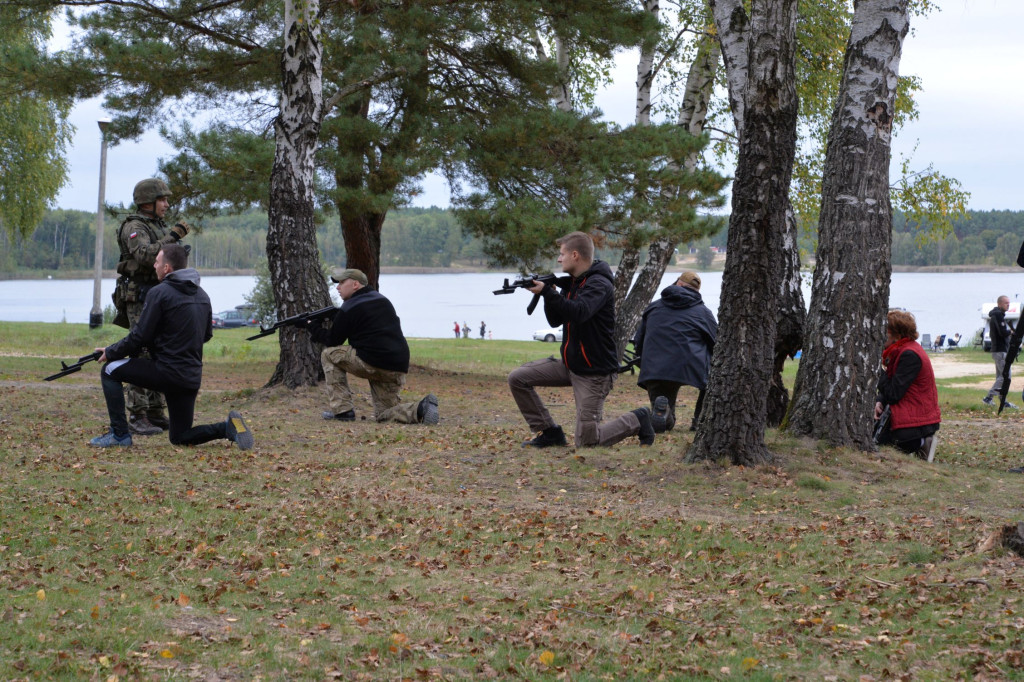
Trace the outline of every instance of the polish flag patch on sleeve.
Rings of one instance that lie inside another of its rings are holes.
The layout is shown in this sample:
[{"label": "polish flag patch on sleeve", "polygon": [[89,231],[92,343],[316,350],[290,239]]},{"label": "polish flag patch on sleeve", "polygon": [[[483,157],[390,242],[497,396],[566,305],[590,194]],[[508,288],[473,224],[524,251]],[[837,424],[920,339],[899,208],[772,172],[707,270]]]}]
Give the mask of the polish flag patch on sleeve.
[{"label": "polish flag patch on sleeve", "polygon": [[133,239],[136,238],[137,234],[137,232],[133,232],[129,235],[129,239]]}]

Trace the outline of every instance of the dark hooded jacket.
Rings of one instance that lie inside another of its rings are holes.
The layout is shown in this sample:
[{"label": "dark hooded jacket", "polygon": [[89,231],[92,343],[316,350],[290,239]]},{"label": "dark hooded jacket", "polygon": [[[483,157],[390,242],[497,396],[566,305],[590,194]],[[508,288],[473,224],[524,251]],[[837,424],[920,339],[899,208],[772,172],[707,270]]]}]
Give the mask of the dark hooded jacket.
[{"label": "dark hooded jacket", "polygon": [[662,290],[660,299],[650,304],[643,314],[639,329],[634,339],[634,350],[641,358],[641,369],[637,384],[644,389],[647,381],[666,381],[705,389],[712,353],[717,335],[717,323],[710,309],[704,305],[700,293],[688,287],[672,285]]},{"label": "dark hooded jacket", "polygon": [[588,270],[570,281],[569,286],[560,293],[551,283],[542,290],[546,318],[551,326],[561,325],[563,329],[561,351],[562,360],[571,372],[583,375],[604,375],[616,372],[618,365],[614,342],[615,321],[613,275],[607,263],[597,259]]},{"label": "dark hooded jacket", "polygon": [[105,349],[107,359],[111,361],[139,355],[143,348],[147,348],[153,360],[165,378],[177,386],[188,389],[199,389],[202,377],[203,344],[212,338],[212,310],[209,297],[199,285],[200,277],[195,268],[184,268],[167,274],[162,281],[148,292],[139,320],[126,337]]},{"label": "dark hooded jacket", "polygon": [[1005,320],[1005,311],[997,305],[989,314],[989,319],[991,346],[991,352],[1007,352],[1008,348],[1008,341],[1011,334],[1011,330]]}]

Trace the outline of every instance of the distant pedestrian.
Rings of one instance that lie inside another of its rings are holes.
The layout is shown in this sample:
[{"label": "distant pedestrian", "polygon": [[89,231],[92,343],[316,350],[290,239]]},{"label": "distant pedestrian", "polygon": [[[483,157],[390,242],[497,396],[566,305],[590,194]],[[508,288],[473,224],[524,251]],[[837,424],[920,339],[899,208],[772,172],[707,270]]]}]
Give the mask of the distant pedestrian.
[{"label": "distant pedestrian", "polygon": [[[1003,374],[1011,329],[1005,320],[1005,314],[1009,307],[1009,297],[1002,295],[997,298],[997,305],[989,313],[989,321],[991,344],[991,356],[994,360],[996,379],[983,401],[986,405],[992,405],[994,397],[1000,394],[1003,383]],[[1005,407],[1016,410],[1016,405],[1007,401]]]},{"label": "distant pedestrian", "polygon": [[485,322],[481,320],[480,333],[480,338],[483,339],[485,338],[486,326]]},{"label": "distant pedestrian", "polygon": [[493,333],[492,331],[488,331],[488,339],[491,340],[493,339]]},{"label": "distant pedestrian", "polygon": [[470,329],[468,322],[463,322],[462,329],[463,339],[469,339]]},{"label": "distant pedestrian", "polygon": [[460,338],[460,326],[457,320],[454,324],[454,330],[455,338],[458,339]]}]

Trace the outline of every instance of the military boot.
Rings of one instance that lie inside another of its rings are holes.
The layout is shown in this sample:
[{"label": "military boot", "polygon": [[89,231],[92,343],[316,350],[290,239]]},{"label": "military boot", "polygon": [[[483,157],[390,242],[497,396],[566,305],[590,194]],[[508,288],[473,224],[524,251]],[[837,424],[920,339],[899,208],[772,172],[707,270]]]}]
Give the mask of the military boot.
[{"label": "military boot", "polygon": [[129,429],[131,433],[143,436],[158,435],[164,431],[158,426],[156,426],[150,422],[146,415],[133,415],[129,420]]}]

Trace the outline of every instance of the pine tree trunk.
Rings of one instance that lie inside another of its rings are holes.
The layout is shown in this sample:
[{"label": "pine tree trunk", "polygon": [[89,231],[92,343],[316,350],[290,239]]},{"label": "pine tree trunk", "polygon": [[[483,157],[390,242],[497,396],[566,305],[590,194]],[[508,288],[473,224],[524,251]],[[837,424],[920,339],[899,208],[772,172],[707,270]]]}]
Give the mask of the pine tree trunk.
[{"label": "pine tree trunk", "polygon": [[361,269],[367,277],[369,286],[379,289],[381,235],[386,213],[368,213],[352,215],[341,215],[342,232],[346,251],[346,267]]},{"label": "pine tree trunk", "polygon": [[764,443],[767,397],[770,385],[782,269],[780,263],[788,202],[787,197],[795,154],[797,110],[795,63],[797,0],[755,0],[751,17],[747,83],[736,176],[734,180],[726,265],[723,280],[718,336],[704,405],[695,439],[687,455],[687,462],[728,458],[735,464],[756,465],[773,460]]},{"label": "pine tree trunk", "polygon": [[845,60],[843,77],[829,135],[823,178],[818,250],[804,348],[786,428],[796,434],[825,439],[835,445],[853,445],[865,451],[873,450],[871,417],[880,351],[884,342],[891,270],[891,214],[889,179],[891,128],[902,42],[910,27],[906,0],[862,0],[856,4]]},{"label": "pine tree trunk", "polygon": [[[314,0],[285,0],[285,45],[282,56],[282,85],[280,113],[275,122],[276,148],[270,182],[269,223],[266,247],[270,277],[278,307],[279,319],[328,306],[330,301],[320,268],[314,220],[314,157],[319,134],[322,112],[321,50],[317,14],[319,3]],[[315,385],[322,374],[319,353],[304,330],[289,327],[279,330],[280,353],[279,362],[267,385],[282,383],[291,388],[304,385]]]}]

